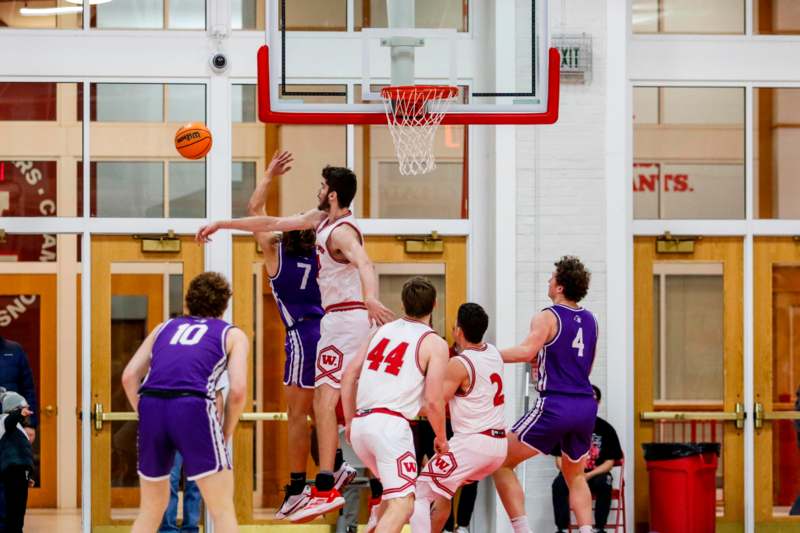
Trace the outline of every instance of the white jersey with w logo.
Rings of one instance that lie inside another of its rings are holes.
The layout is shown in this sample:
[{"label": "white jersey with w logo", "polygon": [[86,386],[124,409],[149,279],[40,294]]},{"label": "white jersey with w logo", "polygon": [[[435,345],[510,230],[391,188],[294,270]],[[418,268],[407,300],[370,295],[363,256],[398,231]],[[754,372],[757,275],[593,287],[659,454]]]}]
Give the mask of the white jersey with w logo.
[{"label": "white jersey with w logo", "polygon": [[425,376],[419,361],[419,351],[421,343],[426,336],[435,333],[427,324],[407,318],[401,318],[379,328],[371,340],[361,372],[358,386],[356,404],[357,410],[367,410],[379,408],[395,412],[408,419],[416,417],[421,407],[421,400]]},{"label": "white jersey with w logo", "polygon": [[469,377],[469,388],[465,391],[456,392],[455,396],[449,403],[453,433],[472,434],[494,429],[505,430],[503,379],[503,360],[497,348],[490,344],[484,344],[481,348],[465,349],[453,359],[464,365]]}]

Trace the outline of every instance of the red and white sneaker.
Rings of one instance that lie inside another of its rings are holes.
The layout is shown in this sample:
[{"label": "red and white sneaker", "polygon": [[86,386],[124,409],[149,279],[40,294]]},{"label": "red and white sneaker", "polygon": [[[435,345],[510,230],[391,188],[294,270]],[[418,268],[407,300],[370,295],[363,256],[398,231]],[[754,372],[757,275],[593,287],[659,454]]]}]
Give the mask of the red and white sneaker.
[{"label": "red and white sneaker", "polygon": [[293,523],[304,523],[313,520],[317,517],[338,509],[344,506],[345,500],[341,495],[338,490],[334,488],[329,491],[318,491],[316,487],[312,487],[310,496],[306,504],[289,516],[289,520]]},{"label": "red and white sneaker", "polygon": [[338,470],[334,474],[334,486],[336,490],[341,491],[347,485],[353,481],[357,474],[357,470],[350,465],[345,460]]},{"label": "red and white sneaker", "polygon": [[366,525],[365,532],[368,533],[373,533],[378,524],[379,518],[379,514],[378,512],[382,499],[379,497],[375,498],[371,498],[368,504],[369,516],[368,521]]}]

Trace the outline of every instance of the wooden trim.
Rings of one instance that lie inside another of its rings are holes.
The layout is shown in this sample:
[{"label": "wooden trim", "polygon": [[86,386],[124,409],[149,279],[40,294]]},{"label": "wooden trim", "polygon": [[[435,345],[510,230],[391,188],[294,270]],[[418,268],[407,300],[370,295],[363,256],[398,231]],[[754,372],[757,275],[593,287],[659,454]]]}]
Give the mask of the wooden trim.
[{"label": "wooden trim", "polygon": [[[758,126],[758,151],[756,155],[758,163],[758,212],[754,215],[758,218],[774,218],[774,186],[776,182],[774,174],[775,170],[774,161],[774,126],[773,117],[774,109],[775,89],[767,88],[757,88],[756,92],[758,109],[756,118]],[[771,2],[762,2],[766,5]]]},{"label": "wooden trim", "polygon": [[[108,356],[111,349],[111,330],[110,326],[112,285],[111,266],[112,262],[183,262],[183,290],[185,294],[191,280],[203,271],[203,248],[195,243],[193,236],[181,236],[182,252],[173,254],[150,254],[142,252],[140,243],[129,236],[105,236],[100,235],[92,237],[92,366],[91,389],[92,404],[100,402],[105,406],[111,405],[111,362]],[[92,526],[102,526],[123,523],[111,519],[112,491],[110,484],[111,450],[111,427],[107,425],[101,432],[92,431],[91,451],[92,455]]]},{"label": "wooden trim", "polygon": [[[42,409],[48,405],[57,405],[57,304],[57,274],[1,274],[0,279],[0,286],[4,295],[36,295],[40,297],[39,336],[40,341],[39,358],[39,375],[34,377],[38,389],[39,401],[39,427],[36,434],[40,444],[41,470],[38,474],[41,487],[29,489],[28,507],[55,507],[57,503],[57,474],[58,470],[57,455],[57,416],[47,416]],[[13,341],[13,325],[6,334]],[[63,412],[60,416],[70,416]]]},{"label": "wooden trim", "polygon": [[[635,237],[634,242],[634,326],[635,374],[641,378],[637,380],[635,398],[635,450],[640,450],[642,443],[655,440],[654,424],[640,421],[638,414],[643,411],[653,411],[653,334],[653,266],[655,262],[684,261],[721,262],[723,266],[724,314],[724,399],[722,407],[726,411],[734,411],[736,402],[742,402],[743,366],[743,247],[741,238],[705,238],[696,244],[694,253],[677,257],[667,254],[657,254],[655,250],[655,237]],[[743,430],[737,430],[733,424],[725,424],[722,429],[724,448],[724,516],[717,519],[718,523],[741,523],[743,519]],[[634,507],[637,530],[648,521],[649,511],[647,470],[641,453],[635,453],[635,496]]]}]

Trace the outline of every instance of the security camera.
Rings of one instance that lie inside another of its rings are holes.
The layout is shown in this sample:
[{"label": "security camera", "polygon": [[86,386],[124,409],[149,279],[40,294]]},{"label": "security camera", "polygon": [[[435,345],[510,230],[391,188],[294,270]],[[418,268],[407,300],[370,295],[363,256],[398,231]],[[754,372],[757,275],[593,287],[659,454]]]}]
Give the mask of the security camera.
[{"label": "security camera", "polygon": [[229,65],[229,61],[227,57],[224,53],[220,52],[215,52],[210,58],[209,62],[211,67],[213,71],[219,74],[223,73],[228,69]]}]

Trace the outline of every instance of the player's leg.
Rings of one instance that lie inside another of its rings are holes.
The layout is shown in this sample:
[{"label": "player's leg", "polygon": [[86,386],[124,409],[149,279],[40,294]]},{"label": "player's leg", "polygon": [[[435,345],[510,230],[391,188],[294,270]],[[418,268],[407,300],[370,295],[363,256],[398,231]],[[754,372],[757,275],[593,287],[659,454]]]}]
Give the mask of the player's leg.
[{"label": "player's leg", "polygon": [[569,492],[569,497],[570,507],[575,514],[578,525],[583,528],[589,527],[586,531],[591,532],[592,516],[592,499],[590,490],[584,474],[586,462],[585,457],[578,461],[574,461],[565,453],[563,453],[561,470],[564,476]]},{"label": "player's leg", "polygon": [[433,500],[431,511],[431,531],[434,533],[441,533],[449,517],[451,510],[451,499],[438,495]]},{"label": "player's leg", "polygon": [[376,528],[376,533],[400,533],[403,527],[409,520],[414,509],[414,496],[413,493],[404,496],[387,500],[385,504],[385,509],[380,519]]},{"label": "player's leg", "polygon": [[498,494],[509,516],[512,520],[519,517],[525,516],[524,499],[524,492],[513,470],[520,463],[536,455],[538,451],[521,442],[515,433],[509,433],[508,438],[508,450],[506,460],[502,466],[493,475],[494,480]]},{"label": "player's leg", "polygon": [[307,419],[313,412],[314,390],[293,385],[286,387],[289,451],[289,465],[292,473],[305,473],[310,449],[310,427]]},{"label": "player's leg", "polygon": [[238,529],[233,498],[233,470],[225,469],[207,476],[195,479],[214,523],[214,531],[220,533],[235,533]]},{"label": "player's leg", "polygon": [[313,406],[318,442],[320,470],[316,480],[316,486],[319,491],[326,491],[334,488],[334,470],[336,455],[336,451],[338,447],[338,424],[335,411],[340,398],[340,390],[328,384],[322,384],[315,389],[314,393]]},{"label": "player's leg", "polygon": [[131,529],[131,533],[151,533],[157,530],[161,522],[169,500],[169,479],[150,480],[140,477],[140,503],[138,515]]}]

